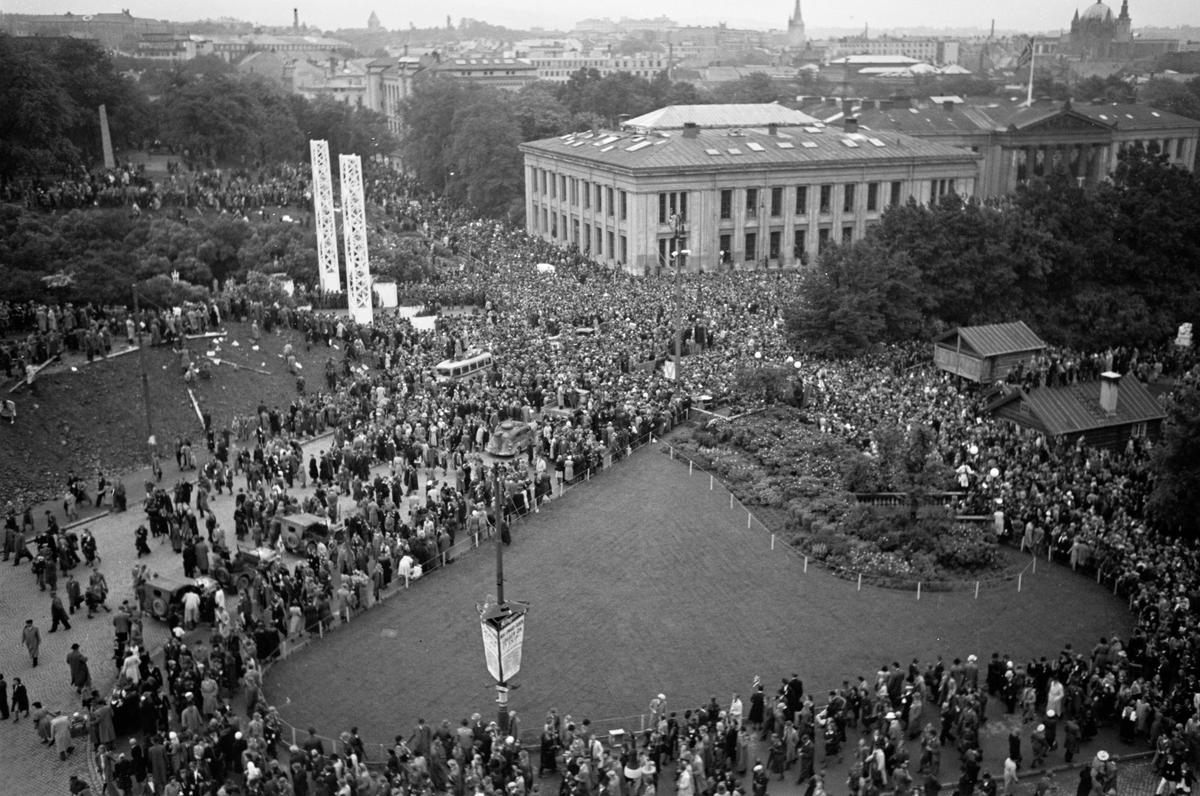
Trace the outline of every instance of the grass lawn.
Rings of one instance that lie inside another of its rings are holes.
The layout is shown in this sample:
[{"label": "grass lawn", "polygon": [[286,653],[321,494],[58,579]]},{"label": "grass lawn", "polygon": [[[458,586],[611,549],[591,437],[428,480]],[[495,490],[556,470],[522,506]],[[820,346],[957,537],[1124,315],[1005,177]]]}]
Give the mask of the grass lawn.
[{"label": "grass lawn", "polygon": [[[860,674],[870,678],[882,663],[977,654],[984,662],[995,650],[1020,660],[1057,654],[1066,642],[1089,651],[1100,635],[1127,634],[1133,623],[1125,605],[1094,583],[1060,567],[1043,565],[1025,577],[1019,594],[1014,580],[984,587],[977,601],[969,590],[926,595],[875,589],[832,576],[780,549],[771,551],[769,534],[746,528],[746,513],[729,509],[728,493],[649,447],[625,463],[553,503],[515,530],[513,546],[505,551],[506,597],[530,602],[523,662],[511,704],[531,738],[548,709],[595,720],[644,713],[653,694],[666,692],[672,709],[687,709],[715,695],[725,705],[735,690],[747,699],[756,674],[771,691],[795,669],[809,691],[825,691]],[[325,736],[357,724],[369,742],[410,733],[418,718],[458,721],[474,712],[493,714],[494,686],[485,668],[476,604],[496,590],[493,550],[481,548],[269,671],[265,690],[285,720],[300,728],[315,724]]]}]

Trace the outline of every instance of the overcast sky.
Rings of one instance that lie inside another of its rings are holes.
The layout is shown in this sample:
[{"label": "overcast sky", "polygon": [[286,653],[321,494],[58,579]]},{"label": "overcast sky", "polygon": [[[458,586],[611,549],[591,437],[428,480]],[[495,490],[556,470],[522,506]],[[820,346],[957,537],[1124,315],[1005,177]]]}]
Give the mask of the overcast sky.
[{"label": "overcast sky", "polygon": [[[126,7],[136,16],[180,21],[200,18],[229,16],[263,25],[290,25],[293,7],[299,7],[301,21],[326,29],[364,26],[373,9],[386,28],[406,29],[411,21],[419,27],[444,24],[448,13],[456,23],[465,16],[514,27],[570,28],[577,20],[606,16],[610,18],[667,16],[682,24],[712,24],[725,20],[731,27],[784,28],[794,0],[742,0],[735,4],[713,0],[661,0],[651,3],[634,0],[613,0],[604,4],[574,0],[503,0],[491,3],[478,0],[455,0],[434,4],[384,2],[380,0],[341,0],[317,3],[310,0],[192,0],[184,4],[175,0],[118,0],[110,6],[99,0],[0,0],[0,12],[44,14],[114,12]],[[917,0],[911,3],[894,0],[847,0],[815,2],[802,0],[804,21],[809,28],[858,28],[868,23],[873,31],[891,27],[976,27],[985,31],[994,19],[998,30],[1054,31],[1068,26],[1075,10],[1088,8],[1090,1],[1066,2],[1059,0],[1004,0],[1000,2],[977,0]],[[1153,26],[1200,25],[1200,0],[1132,0],[1130,10],[1134,27]],[[1120,9],[1119,0],[1111,4],[1114,14]]]}]

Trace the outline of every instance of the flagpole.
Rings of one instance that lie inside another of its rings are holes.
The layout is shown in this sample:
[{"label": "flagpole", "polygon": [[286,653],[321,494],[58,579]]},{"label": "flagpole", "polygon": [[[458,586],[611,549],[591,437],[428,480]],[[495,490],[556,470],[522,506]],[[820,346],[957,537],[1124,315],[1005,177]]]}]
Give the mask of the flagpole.
[{"label": "flagpole", "polygon": [[1026,107],[1032,107],[1033,97],[1033,87],[1034,69],[1036,54],[1036,49],[1034,45],[1034,39],[1032,36],[1029,43],[1030,49],[1030,70],[1028,84]]}]

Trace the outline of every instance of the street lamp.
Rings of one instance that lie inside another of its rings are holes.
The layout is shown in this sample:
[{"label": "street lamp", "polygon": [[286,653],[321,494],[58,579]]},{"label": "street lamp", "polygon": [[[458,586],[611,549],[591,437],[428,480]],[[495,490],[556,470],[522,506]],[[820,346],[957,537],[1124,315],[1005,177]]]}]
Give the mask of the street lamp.
[{"label": "street lamp", "polygon": [[683,306],[681,288],[681,273],[690,250],[682,248],[686,233],[684,216],[678,213],[672,215],[671,220],[673,228],[672,257],[675,262],[675,292],[676,314],[676,330],[674,360],[674,375],[677,386],[680,383],[683,315]]}]

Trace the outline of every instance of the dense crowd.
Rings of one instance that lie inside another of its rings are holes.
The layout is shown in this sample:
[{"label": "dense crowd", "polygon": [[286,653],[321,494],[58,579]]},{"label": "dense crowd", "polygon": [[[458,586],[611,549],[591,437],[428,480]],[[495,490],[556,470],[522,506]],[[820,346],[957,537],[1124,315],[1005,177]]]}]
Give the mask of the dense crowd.
[{"label": "dense crowd", "polygon": [[[675,290],[672,280],[634,278],[501,225],[473,220],[398,176],[371,172],[367,188],[391,218],[454,254],[455,272],[405,288],[405,303],[478,306],[479,312],[443,314],[430,332],[388,312],[366,326],[329,314],[217,294],[208,305],[143,318],[154,342],[241,316],[263,331],[294,329],[308,348],[328,351],[325,371],[286,408],[260,406],[256,416],[211,426],[199,458],[184,439],[175,448],[180,472],[195,464],[195,483],[150,484],[141,536],[169,538],[186,574],[215,575],[232,568],[236,547],[206,505],[212,494],[236,493],[234,538],[269,548],[284,544],[284,517],[305,511],[342,529],[291,565],[262,566],[228,609],[221,588],[198,595],[173,618],[181,633],[203,620],[215,627],[209,645],[168,644],[161,667],[152,661],[138,638],[147,595],[135,576],[136,600],[116,609],[118,690],[91,714],[105,776],[122,787],[151,777],[164,793],[250,792],[524,794],[538,789],[531,763],[516,737],[475,717],[457,728],[419,726],[370,767],[354,730],[328,749],[315,733],[279,763],[279,719],[261,695],[261,668],[285,642],[321,632],[336,615],[369,607],[394,579],[415,577],[448,563],[458,542],[496,532],[509,539],[511,518],[561,494],[561,487],[624,456],[635,442],[666,431],[701,397],[741,410],[759,405],[738,388],[739,372],[757,362],[794,366],[805,386],[808,416],[821,428],[872,454],[879,425],[928,425],[962,492],[961,513],[993,516],[997,535],[1106,577],[1132,604],[1138,627],[1129,639],[1104,638],[1092,650],[1063,649],[1036,660],[977,659],[894,663],[824,695],[806,694],[795,676],[774,693],[756,683],[744,714],[740,700],[672,713],[656,698],[649,732],[607,749],[589,728],[550,714],[540,734],[540,770],[565,773],[561,793],[573,796],[652,796],[659,774],[674,762],[682,796],[765,793],[767,778],[795,767],[812,792],[822,792],[834,758],[850,765],[845,790],[857,796],[936,789],[943,751],[958,754],[960,794],[1010,792],[1019,766],[1061,753],[1069,763],[1101,725],[1114,724],[1125,739],[1156,749],[1155,763],[1173,792],[1200,762],[1200,710],[1195,701],[1200,661],[1192,601],[1197,591],[1197,549],[1150,528],[1142,515],[1150,482],[1147,439],[1110,453],[1042,437],[988,419],[982,393],[928,367],[919,347],[900,347],[849,362],[814,361],[790,350],[782,333],[783,311],[799,297],[798,277],[777,273],[706,274],[685,280],[682,379],[668,380],[657,367],[675,348]],[[52,344],[93,346],[89,336],[121,336],[138,320],[121,308],[5,306],[0,319],[24,336],[11,360],[39,361]],[[294,193],[304,171],[189,175],[154,187],[156,198],[185,206],[252,207],[306,200]],[[1175,352],[1127,350],[1095,352],[1051,351],[1008,378],[1031,386],[1091,379],[1108,368],[1147,382],[1191,366]],[[983,772],[978,734],[990,711],[1021,712],[1028,728],[1011,736],[1002,771]],[[489,466],[481,455],[502,422],[529,422],[533,443],[527,458]],[[37,537],[39,585],[53,590],[58,571],[70,572],[71,537],[49,527]],[[476,380],[434,379],[435,364],[487,350],[494,363]],[[1080,795],[1118,793],[1113,762],[1097,754],[1080,776]],[[118,735],[107,723],[134,729],[140,741],[127,756],[108,753]],[[14,552],[37,532],[31,517],[8,519]],[[326,449],[305,462],[298,442],[332,429]],[[89,612],[106,609],[107,588],[89,582]],[[245,688],[249,717],[231,713],[226,701]],[[919,759],[909,760],[905,739],[918,740]],[[317,486],[309,497],[295,497],[295,484]],[[862,727],[855,745],[846,732]]]}]

